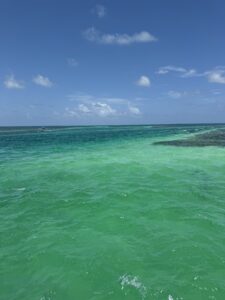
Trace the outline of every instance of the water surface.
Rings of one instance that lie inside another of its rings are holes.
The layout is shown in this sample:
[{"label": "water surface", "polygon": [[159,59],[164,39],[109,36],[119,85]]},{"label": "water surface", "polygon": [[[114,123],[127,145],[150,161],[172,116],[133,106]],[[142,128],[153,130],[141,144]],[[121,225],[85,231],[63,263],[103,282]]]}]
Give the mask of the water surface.
[{"label": "water surface", "polygon": [[191,299],[225,299],[225,184],[225,148],[215,147],[175,147],[164,145],[154,145],[155,142],[184,138],[214,129],[225,128],[225,125],[153,126],[124,126],[25,128],[0,128],[0,299],[9,300],[91,300],[154,299],[158,300]]}]

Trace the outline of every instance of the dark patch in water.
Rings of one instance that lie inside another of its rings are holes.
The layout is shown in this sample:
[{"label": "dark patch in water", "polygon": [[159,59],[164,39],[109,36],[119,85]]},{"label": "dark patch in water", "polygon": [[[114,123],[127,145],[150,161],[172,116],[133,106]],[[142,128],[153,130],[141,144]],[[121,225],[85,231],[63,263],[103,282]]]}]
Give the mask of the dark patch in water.
[{"label": "dark patch in water", "polygon": [[165,141],[155,142],[154,145],[168,145],[180,147],[201,147],[212,146],[225,147],[225,129],[217,130],[208,132],[206,133],[198,134],[189,138],[177,140]]}]

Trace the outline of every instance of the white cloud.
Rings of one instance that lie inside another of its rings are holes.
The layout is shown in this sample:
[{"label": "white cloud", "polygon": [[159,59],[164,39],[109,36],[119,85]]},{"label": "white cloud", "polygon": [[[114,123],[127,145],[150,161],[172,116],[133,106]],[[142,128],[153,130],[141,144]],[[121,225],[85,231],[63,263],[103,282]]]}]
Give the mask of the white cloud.
[{"label": "white cloud", "polygon": [[135,83],[139,86],[144,87],[149,87],[151,85],[151,81],[150,80],[147,76],[143,75],[138,79],[139,80]]},{"label": "white cloud", "polygon": [[130,106],[130,104],[128,108],[130,113],[136,115],[141,115],[141,112],[139,108],[135,106]]},{"label": "white cloud", "polygon": [[83,116],[87,115],[91,116],[106,117],[130,115],[140,115],[141,113],[140,109],[130,101],[126,99],[122,98],[104,97],[96,97],[89,94],[85,94],[80,93],[74,94],[68,96],[69,100],[77,102],[76,106],[73,108],[66,108],[65,112],[67,116],[72,117]]},{"label": "white cloud", "polygon": [[101,33],[93,27],[91,27],[84,32],[84,36],[88,41],[95,42],[102,44],[106,44],[111,45],[113,44],[118,45],[129,45],[135,43],[144,43],[157,41],[157,39],[147,31],[143,31],[139,33],[136,33],[132,35],[114,33],[116,34],[103,34]]},{"label": "white cloud", "polygon": [[67,108],[66,106],[64,115],[67,117],[79,117],[79,115],[76,110],[77,109],[72,109],[68,107]]},{"label": "white cloud", "polygon": [[182,68],[183,67],[179,67],[171,66],[170,65],[168,66],[160,67],[158,71],[157,72],[158,74],[163,75],[168,73],[172,71],[177,72],[183,73],[186,72],[186,69]]},{"label": "white cloud", "polygon": [[48,77],[45,77],[41,75],[37,75],[37,76],[33,78],[33,82],[38,85],[45,87],[52,87],[53,83],[50,81]]},{"label": "white cloud", "polygon": [[67,116],[74,117],[85,115],[89,114],[90,115],[102,117],[106,117],[113,116],[117,115],[117,111],[108,104],[107,103],[99,102],[92,102],[88,104],[86,104],[86,105],[82,103],[80,104],[76,107],[72,109],[71,109],[67,107],[65,110]]},{"label": "white cloud", "polygon": [[198,75],[195,69],[187,69],[182,67],[178,67],[170,65],[168,66],[160,67],[158,71],[157,70],[157,74],[162,75],[168,74],[170,72],[176,72],[181,74],[180,76],[185,78],[189,77],[193,77]]},{"label": "white cloud", "polygon": [[96,5],[95,9],[92,11],[100,18],[102,18],[106,16],[107,11],[105,7],[106,6],[100,5]]},{"label": "white cloud", "polygon": [[76,59],[72,58],[68,58],[67,61],[68,65],[72,67],[77,67],[79,63],[78,62]]},{"label": "white cloud", "polygon": [[111,116],[109,115],[114,115],[118,112],[116,110],[112,108],[109,104],[105,103],[98,102],[96,103],[92,103],[92,108],[93,112],[102,117]]},{"label": "white cloud", "polygon": [[214,83],[225,84],[225,70],[213,70],[215,71],[210,71],[207,76],[208,76],[208,80],[210,83]]},{"label": "white cloud", "polygon": [[11,75],[9,76],[5,79],[4,84],[7,89],[23,89],[24,87],[24,85],[22,81],[19,81],[15,79],[14,75]]},{"label": "white cloud", "polygon": [[186,78],[194,77],[198,76],[202,76],[201,75],[200,73],[199,75],[195,69],[188,69],[190,70],[186,70],[181,76],[181,77]]},{"label": "white cloud", "polygon": [[182,98],[180,97],[184,96],[184,93],[176,91],[172,91],[172,90],[168,92],[168,96],[171,98],[176,99]]},{"label": "white cloud", "polygon": [[89,108],[85,105],[83,104],[79,104],[78,109],[80,112],[85,113],[90,113],[91,112]]},{"label": "white cloud", "polygon": [[126,104],[129,102],[128,100],[123,98],[109,97],[96,97],[92,95],[88,94],[80,93],[74,93],[76,94],[71,94],[67,96],[71,102],[72,101],[87,103],[98,102],[98,101],[103,102],[105,102],[115,104]]},{"label": "white cloud", "polygon": [[180,73],[180,77],[184,78],[197,77],[203,77],[207,78],[208,82],[212,83],[225,84],[225,67],[223,66],[215,67],[214,69],[210,70],[200,73],[198,72],[194,69],[187,69],[182,67],[168,66],[164,66],[166,67],[161,67],[157,72],[157,74],[162,75],[168,74],[170,72],[175,72]]}]

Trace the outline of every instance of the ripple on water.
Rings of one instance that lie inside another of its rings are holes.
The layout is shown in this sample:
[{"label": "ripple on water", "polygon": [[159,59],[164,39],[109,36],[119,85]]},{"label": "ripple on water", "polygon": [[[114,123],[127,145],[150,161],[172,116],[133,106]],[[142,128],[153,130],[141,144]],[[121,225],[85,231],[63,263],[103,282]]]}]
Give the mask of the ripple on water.
[{"label": "ripple on water", "polygon": [[[62,300],[80,299],[85,300],[135,300],[151,300],[214,299],[225,300],[225,291],[223,279],[225,275],[225,240],[224,236],[225,188],[225,148],[180,148],[151,145],[154,140],[173,138],[172,134],[180,133],[181,128],[157,129],[152,127],[152,136],[137,139],[137,134],[126,139],[120,130],[120,138],[104,141],[95,132],[94,128],[81,130],[86,142],[84,144],[81,136],[78,144],[77,132],[52,134],[50,133],[38,134],[38,140],[32,135],[12,137],[7,141],[1,137],[0,146],[8,151],[0,150],[0,259],[1,263],[0,276],[4,277],[0,282],[0,298],[6,300]],[[107,139],[114,129],[109,129],[104,133]],[[122,131],[127,135],[127,128]]]}]

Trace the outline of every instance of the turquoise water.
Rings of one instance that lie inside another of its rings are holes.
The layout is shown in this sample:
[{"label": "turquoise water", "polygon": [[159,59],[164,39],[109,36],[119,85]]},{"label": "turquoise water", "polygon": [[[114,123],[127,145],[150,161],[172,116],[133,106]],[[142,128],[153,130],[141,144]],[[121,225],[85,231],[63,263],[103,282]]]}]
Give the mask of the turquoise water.
[{"label": "turquoise water", "polygon": [[141,126],[48,128],[44,130],[36,128],[0,128],[0,300],[100,300],[104,299],[115,300],[161,299],[178,300],[225,299],[225,148],[213,147],[180,147],[153,145],[155,141],[184,137],[220,127],[211,125],[195,125],[191,126]]}]

